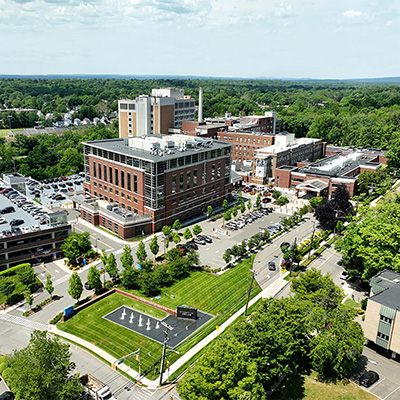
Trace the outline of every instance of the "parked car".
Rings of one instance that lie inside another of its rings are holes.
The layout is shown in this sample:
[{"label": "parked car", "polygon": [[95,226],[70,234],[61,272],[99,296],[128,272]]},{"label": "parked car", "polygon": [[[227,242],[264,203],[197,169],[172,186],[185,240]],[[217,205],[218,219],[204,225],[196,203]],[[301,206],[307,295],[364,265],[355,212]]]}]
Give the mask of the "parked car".
[{"label": "parked car", "polygon": [[377,372],[370,370],[372,371],[366,371],[359,379],[360,386],[361,385],[367,387],[369,387],[379,380],[379,375]]},{"label": "parked car", "polygon": [[14,227],[21,225],[25,223],[25,221],[21,219],[12,219],[14,220],[10,221],[10,226],[14,226],[12,227],[16,226]]},{"label": "parked car", "polygon": [[340,279],[344,280],[348,280],[350,276],[349,275],[346,271],[342,271],[342,272],[339,277]]},{"label": "parked car", "polygon": [[205,235],[200,235],[197,237],[201,237],[204,241],[205,240],[206,243],[212,243],[213,241],[211,238]]},{"label": "parked car", "polygon": [[92,288],[87,280],[84,285],[85,289],[88,290],[92,290]]},{"label": "parked car", "polygon": [[4,214],[11,213],[15,212],[15,208],[11,206],[7,206],[9,207],[6,207],[0,210],[0,214]]},{"label": "parked car", "polygon": [[271,261],[268,263],[268,269],[272,271],[275,271],[276,270],[276,266],[275,262]]},{"label": "parked car", "polygon": [[176,247],[177,249],[181,251],[183,255],[186,255],[188,253],[188,249],[182,245],[180,244],[179,243]]},{"label": "parked car", "polygon": [[187,242],[184,246],[189,249],[198,250],[198,247],[196,243],[192,242]]},{"label": "parked car", "polygon": [[193,238],[193,242],[197,244],[204,245],[206,244],[206,241],[200,237],[196,236]]}]

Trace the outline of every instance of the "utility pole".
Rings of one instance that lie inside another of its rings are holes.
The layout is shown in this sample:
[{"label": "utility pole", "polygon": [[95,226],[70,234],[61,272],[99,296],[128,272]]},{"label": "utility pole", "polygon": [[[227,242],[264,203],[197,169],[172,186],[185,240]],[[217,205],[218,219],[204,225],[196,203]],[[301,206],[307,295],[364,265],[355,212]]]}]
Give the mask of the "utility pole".
[{"label": "utility pole", "polygon": [[252,273],[252,279],[251,277],[250,287],[248,293],[246,305],[244,315],[246,316],[247,314],[248,306],[250,298],[250,294],[252,289],[252,286],[256,272],[254,269],[249,271],[253,272]]},{"label": "utility pole", "polygon": [[161,326],[162,324],[166,329],[163,331],[165,336],[164,337],[164,341],[162,357],[161,361],[160,376],[159,386],[162,386],[163,380],[162,378],[163,376],[164,361],[165,361],[166,350],[168,339],[168,333],[173,330],[173,327],[164,322],[161,322]]},{"label": "utility pole", "polygon": [[310,249],[308,253],[308,258],[310,258],[310,254],[313,247],[313,243],[315,230],[315,221],[313,221],[313,227],[312,236],[311,240]]}]

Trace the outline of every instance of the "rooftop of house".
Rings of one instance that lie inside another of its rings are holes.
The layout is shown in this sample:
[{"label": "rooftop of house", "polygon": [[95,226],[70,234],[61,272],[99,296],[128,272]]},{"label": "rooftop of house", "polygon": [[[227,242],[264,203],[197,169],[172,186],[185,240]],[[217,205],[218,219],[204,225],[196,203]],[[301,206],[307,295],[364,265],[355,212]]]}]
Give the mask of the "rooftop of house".
[{"label": "rooftop of house", "polygon": [[371,287],[371,291],[374,295],[370,299],[380,304],[384,305],[393,309],[400,310],[400,274],[390,270],[386,269],[377,274],[371,278],[370,283]]}]

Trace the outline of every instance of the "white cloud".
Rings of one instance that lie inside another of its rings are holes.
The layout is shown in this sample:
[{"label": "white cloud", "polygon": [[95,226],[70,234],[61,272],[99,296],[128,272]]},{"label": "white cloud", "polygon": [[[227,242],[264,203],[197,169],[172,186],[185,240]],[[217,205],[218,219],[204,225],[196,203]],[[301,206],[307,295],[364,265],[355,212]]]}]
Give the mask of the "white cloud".
[{"label": "white cloud", "polygon": [[342,13],[345,18],[358,18],[364,15],[363,14],[361,11],[348,10]]}]

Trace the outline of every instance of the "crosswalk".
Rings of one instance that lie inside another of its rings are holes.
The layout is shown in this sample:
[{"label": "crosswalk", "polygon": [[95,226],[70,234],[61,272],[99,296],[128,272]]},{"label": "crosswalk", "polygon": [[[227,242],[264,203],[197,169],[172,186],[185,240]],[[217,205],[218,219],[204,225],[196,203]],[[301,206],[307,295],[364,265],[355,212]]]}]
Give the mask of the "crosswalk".
[{"label": "crosswalk", "polygon": [[148,400],[155,392],[146,388],[138,386],[134,382],[130,382],[125,385],[114,391],[113,392],[114,396],[119,400],[123,400],[127,399],[132,400]]},{"label": "crosswalk", "polygon": [[54,287],[66,281],[70,278],[70,275],[65,275],[60,278],[54,281],[53,282],[53,287]]},{"label": "crosswalk", "polygon": [[3,314],[1,315],[0,316],[0,320],[1,320],[13,323],[19,325],[28,327],[33,329],[36,330],[46,331],[47,329],[47,325],[24,318],[16,316],[9,314]]}]

